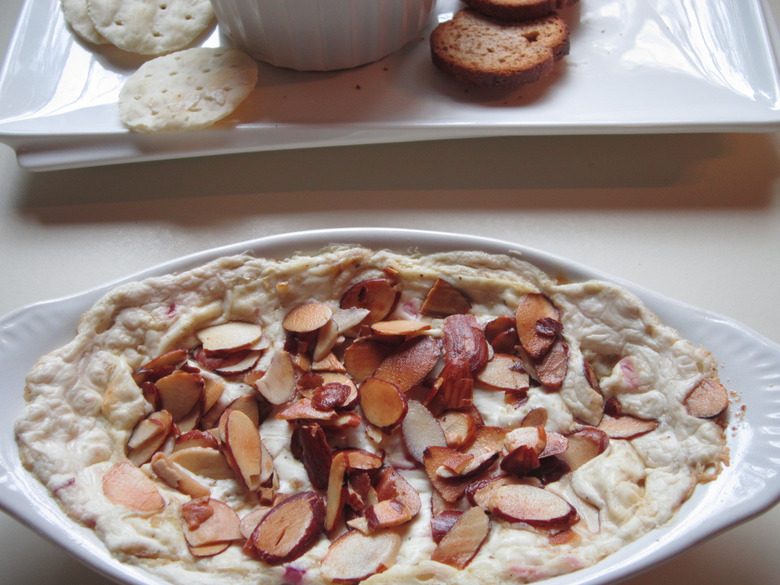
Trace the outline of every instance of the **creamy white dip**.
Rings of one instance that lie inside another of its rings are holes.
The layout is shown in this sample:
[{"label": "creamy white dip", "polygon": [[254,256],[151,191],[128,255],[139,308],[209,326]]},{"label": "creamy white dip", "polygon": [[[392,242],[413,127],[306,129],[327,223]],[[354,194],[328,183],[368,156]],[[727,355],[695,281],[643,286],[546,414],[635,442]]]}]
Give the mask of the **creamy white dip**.
[{"label": "creamy white dip", "polygon": [[[430,483],[424,471],[410,466],[396,433],[375,444],[361,429],[350,434],[351,445],[372,450],[387,449],[386,463],[398,463],[402,474],[421,495],[422,509],[413,521],[397,529],[404,539],[395,565],[365,583],[498,583],[534,581],[588,566],[671,519],[698,483],[714,479],[727,457],[723,429],[717,422],[688,415],[682,400],[703,378],[716,376],[716,363],[706,350],[692,345],[655,317],[632,293],[604,282],[560,283],[519,258],[470,252],[423,255],[404,255],[355,247],[332,247],[312,256],[300,255],[278,261],[244,255],[220,259],[193,270],[125,285],[109,293],[81,318],[75,340],[39,360],[29,375],[25,395],[28,402],[15,427],[23,464],[48,488],[72,519],[93,528],[111,552],[124,562],[141,566],[176,585],[321,583],[319,564],[331,543],[324,535],[307,554],[283,567],[270,567],[246,555],[237,543],[218,556],[196,559],[190,555],[182,530],[179,507],[190,498],[159,482],[167,506],[158,514],[142,515],[110,502],[101,491],[101,476],[114,464],[125,459],[125,444],[136,423],[152,410],[130,374],[143,363],[171,349],[197,347],[196,330],[212,324],[236,320],[260,323],[272,344],[262,357],[261,368],[285,342],[281,322],[289,310],[307,300],[325,301],[335,308],[348,285],[393,269],[404,290],[394,318],[419,318],[420,303],[436,278],[444,278],[471,298],[473,315],[483,324],[500,315],[512,315],[521,295],[542,291],[559,307],[570,367],[558,393],[531,387],[526,403],[518,406],[505,401],[502,393],[475,388],[474,401],[488,425],[515,427],[532,408],[543,406],[549,413],[547,428],[564,434],[583,424],[598,424],[605,398],[616,396],[626,414],[659,421],[656,431],[631,440],[611,440],[607,451],[546,488],[562,496],[577,509],[581,520],[572,528],[581,538],[552,545],[548,534],[493,519],[490,535],[473,561],[463,571],[431,560]],[[290,424],[270,417],[260,427],[261,438],[274,458],[282,493],[311,489],[305,469],[290,453]],[[199,479],[242,516],[254,506],[239,481]],[[589,385],[581,365],[584,357],[598,376],[603,396]],[[255,391],[244,383],[228,384],[223,401]],[[432,322],[431,336],[440,333],[441,319],[426,319]]]}]

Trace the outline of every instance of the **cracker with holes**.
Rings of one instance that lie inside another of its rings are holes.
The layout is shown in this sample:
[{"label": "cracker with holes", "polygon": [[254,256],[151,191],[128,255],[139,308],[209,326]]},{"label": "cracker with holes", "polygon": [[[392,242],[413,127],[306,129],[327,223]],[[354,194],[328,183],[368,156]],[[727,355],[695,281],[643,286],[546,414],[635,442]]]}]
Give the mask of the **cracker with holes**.
[{"label": "cracker with holes", "polygon": [[185,48],[212,25],[215,17],[209,0],[86,0],[89,15],[97,31],[110,42],[119,48],[129,52],[147,55],[161,55]]},{"label": "cracker with holes", "polygon": [[107,44],[107,40],[97,31],[88,13],[87,4],[87,0],[61,0],[60,2],[63,14],[66,21],[70,27],[78,36],[87,41],[94,44]]},{"label": "cracker with holes", "polygon": [[250,95],[257,81],[257,66],[254,60],[243,52],[234,49],[197,47],[180,51],[148,61],[126,81],[119,95],[120,118],[127,127],[135,131],[151,133],[193,130],[207,127],[232,113],[238,105]]}]

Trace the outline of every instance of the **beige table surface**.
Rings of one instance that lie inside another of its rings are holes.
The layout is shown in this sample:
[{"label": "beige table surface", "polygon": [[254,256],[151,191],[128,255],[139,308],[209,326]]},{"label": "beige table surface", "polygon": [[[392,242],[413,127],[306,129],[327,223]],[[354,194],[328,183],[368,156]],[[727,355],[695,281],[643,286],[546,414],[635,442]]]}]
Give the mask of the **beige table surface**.
[{"label": "beige table surface", "polygon": [[[74,293],[142,268],[195,251],[264,235],[304,229],[352,226],[413,227],[491,236],[543,249],[595,267],[679,299],[727,315],[780,343],[780,136],[769,134],[678,135],[502,138],[273,152],[43,173],[21,171],[10,148],[0,146],[0,316],[32,302]],[[679,584],[691,585],[780,584],[780,507],[721,535],[666,564],[627,581],[630,585]],[[0,582],[12,585],[70,585],[108,582],[10,518],[0,513]],[[0,31],[0,51],[5,49],[22,0],[4,0]],[[780,0],[771,0],[776,14],[780,14]]]}]

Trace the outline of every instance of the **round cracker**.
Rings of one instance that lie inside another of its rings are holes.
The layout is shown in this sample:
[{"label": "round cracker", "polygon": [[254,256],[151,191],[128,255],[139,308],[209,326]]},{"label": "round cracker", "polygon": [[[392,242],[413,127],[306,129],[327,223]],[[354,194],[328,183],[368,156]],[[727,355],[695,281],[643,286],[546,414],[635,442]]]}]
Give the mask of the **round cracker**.
[{"label": "round cracker", "polygon": [[146,55],[161,55],[182,49],[187,46],[210,26],[215,19],[210,0],[86,0],[89,16],[98,32],[115,46],[126,51]]},{"label": "round cracker", "polygon": [[94,44],[107,44],[108,42],[96,29],[88,13],[87,4],[87,0],[60,0],[61,8],[66,21],[73,31],[85,40]]},{"label": "round cracker", "polygon": [[119,95],[120,118],[127,127],[135,131],[151,133],[184,131],[207,127],[233,112],[238,105],[252,93],[257,81],[257,63],[250,57],[237,49],[197,47],[177,52],[151,60],[142,65],[139,70],[127,79]]}]

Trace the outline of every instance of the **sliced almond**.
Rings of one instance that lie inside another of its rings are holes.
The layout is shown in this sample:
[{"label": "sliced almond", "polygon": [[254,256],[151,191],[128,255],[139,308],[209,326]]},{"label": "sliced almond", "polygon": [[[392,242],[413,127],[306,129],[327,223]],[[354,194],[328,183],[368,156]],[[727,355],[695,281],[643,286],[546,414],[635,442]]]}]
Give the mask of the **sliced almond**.
[{"label": "sliced almond", "polygon": [[300,459],[306,471],[312,486],[319,490],[326,490],[328,486],[328,479],[333,456],[324,431],[319,424],[312,422],[306,422],[296,426],[292,435],[292,442],[297,445],[292,449],[295,456]]},{"label": "sliced almond", "polygon": [[519,357],[511,355],[496,353],[487,363],[483,369],[476,373],[475,377],[482,384],[492,389],[498,390],[519,392],[529,390],[530,378],[523,366],[523,362]]},{"label": "sliced almond", "polygon": [[409,482],[404,477],[401,473],[392,466],[388,466],[382,472],[376,484],[376,496],[379,500],[396,499],[404,505],[409,511],[412,517],[416,516],[419,512],[421,508],[421,502],[419,494]]},{"label": "sliced almond", "polygon": [[319,360],[312,362],[310,368],[312,372],[330,372],[341,373],[343,374],[347,372],[346,368],[343,363],[339,360],[333,352],[329,352]]},{"label": "sliced almond", "polygon": [[222,452],[215,449],[204,447],[195,446],[185,448],[175,451],[169,455],[171,461],[196,475],[216,480],[223,479],[234,479],[235,475]]},{"label": "sliced almond", "polygon": [[406,397],[396,384],[377,378],[372,377],[364,381],[359,388],[360,402],[361,409],[366,420],[372,424],[382,429],[390,429],[400,424],[407,413],[408,406]]},{"label": "sliced almond", "polygon": [[530,447],[532,451],[538,455],[545,449],[547,441],[547,433],[543,427],[527,427],[521,426],[506,433],[504,439],[504,448],[508,453],[522,446]]},{"label": "sliced almond", "polygon": [[522,522],[540,528],[566,527],[575,521],[577,516],[573,507],[562,498],[544,489],[522,484],[506,484],[497,488],[490,497],[489,509],[495,516],[510,522]]},{"label": "sliced almond", "polygon": [[616,439],[632,439],[643,435],[653,431],[658,427],[658,421],[643,419],[629,415],[613,416],[605,413],[600,423],[596,428],[602,431],[611,438]]},{"label": "sliced almond", "polygon": [[285,330],[295,333],[307,333],[316,331],[328,323],[332,316],[333,312],[331,308],[326,304],[318,301],[311,301],[298,306],[291,310],[284,318],[282,324]]},{"label": "sliced almond", "polygon": [[172,416],[174,421],[178,421],[190,413],[198,404],[202,408],[204,393],[204,379],[198,374],[179,370],[157,380],[156,385],[160,395],[161,408],[168,411]]},{"label": "sliced almond", "polygon": [[257,324],[235,321],[212,326],[199,330],[196,335],[203,345],[203,349],[209,352],[227,352],[234,351],[248,347],[257,342],[262,337],[262,327]]},{"label": "sliced almond", "polygon": [[463,510],[456,510],[445,510],[431,517],[431,531],[434,542],[438,544],[454,525],[463,514]]},{"label": "sliced almond", "polygon": [[334,409],[315,408],[312,399],[304,397],[291,403],[275,414],[275,418],[279,420],[286,420],[291,421],[295,420],[304,421],[316,421],[322,423],[339,418],[339,413]]},{"label": "sliced almond", "polygon": [[250,491],[257,491],[270,476],[270,470],[263,468],[264,458],[261,438],[257,427],[248,416],[241,411],[228,409],[223,416],[224,422],[224,435],[223,440],[228,462]]},{"label": "sliced almond", "polygon": [[465,493],[471,479],[467,477],[456,476],[451,478],[447,477],[442,477],[440,469],[446,468],[446,463],[452,460],[453,453],[458,453],[447,447],[441,447],[431,446],[426,449],[424,453],[423,462],[426,473],[434,488],[446,503],[452,504],[461,498]]},{"label": "sliced almond", "polygon": [[221,542],[219,543],[211,544],[194,547],[189,547],[190,552],[194,557],[203,558],[215,556],[224,552],[230,547],[231,542]]},{"label": "sliced almond", "polygon": [[437,278],[433,285],[428,291],[421,307],[421,314],[436,317],[445,317],[453,314],[464,313],[468,313],[471,308],[471,301],[466,295],[449,282],[441,278]]},{"label": "sliced almond", "polygon": [[454,448],[458,448],[468,444],[472,441],[476,434],[477,428],[477,423],[473,416],[467,412],[456,410],[449,410],[436,417],[444,433],[447,446]]},{"label": "sliced almond", "polygon": [[138,423],[132,432],[126,446],[128,459],[135,465],[139,466],[147,462],[162,446],[170,436],[173,428],[173,418],[167,410],[160,410],[152,413]]},{"label": "sliced almond", "polygon": [[412,512],[398,500],[393,498],[377,502],[366,509],[365,516],[367,520],[367,527],[370,532],[375,532],[387,528],[401,525],[410,521],[413,517]]},{"label": "sliced almond", "polygon": [[187,350],[181,349],[176,349],[167,352],[145,363],[139,368],[133,372],[132,376],[134,380],[139,386],[146,381],[153,381],[171,373],[180,367],[186,361],[188,354]]},{"label": "sliced almond", "polygon": [[288,352],[279,350],[275,352],[272,357],[268,368],[265,374],[256,383],[256,387],[260,394],[270,403],[274,405],[280,405],[292,399],[295,394],[295,368],[291,357]]},{"label": "sliced almond", "polygon": [[344,506],[343,488],[347,467],[346,454],[342,451],[335,453],[331,462],[327,488],[326,509],[326,513],[324,523],[324,528],[329,534],[333,532],[341,519]]},{"label": "sliced almond", "polygon": [[383,572],[394,564],[401,545],[401,537],[394,531],[385,531],[367,535],[357,530],[350,530],[331,543],[329,548],[321,563],[321,570],[324,577],[335,583],[349,584],[358,582],[378,573]]},{"label": "sliced almond", "polygon": [[589,461],[605,451],[609,444],[609,437],[604,431],[591,427],[587,427],[568,436],[567,441],[567,449],[559,455],[568,465],[572,471],[577,469]]},{"label": "sliced almond", "polygon": [[728,406],[729,402],[728,392],[718,379],[706,378],[699,383],[686,397],[684,401],[685,407],[689,415],[699,418],[712,418],[717,416],[724,412]]},{"label": "sliced almond", "polygon": [[251,350],[250,351],[242,352],[238,356],[239,359],[226,361],[218,366],[214,367],[214,371],[225,376],[232,376],[245,373],[253,369],[263,355],[263,351]]},{"label": "sliced almond", "polygon": [[258,524],[272,508],[272,506],[258,506],[240,518],[239,529],[242,536],[246,539],[250,539]]},{"label": "sliced almond", "polygon": [[456,355],[445,360],[444,366],[434,382],[427,403],[434,403],[443,409],[463,409],[471,406],[473,402],[473,387],[474,383],[469,362],[466,357]]},{"label": "sliced almond", "polygon": [[394,350],[392,345],[367,338],[358,338],[344,351],[343,358],[343,362],[347,372],[355,382],[359,383],[372,376],[379,366],[388,356]]},{"label": "sliced almond", "polygon": [[421,382],[431,371],[438,362],[440,354],[439,342],[434,338],[427,336],[418,336],[403,343],[390,354],[378,367],[374,373],[374,377],[388,381],[397,385],[402,392],[406,392],[415,385]]},{"label": "sliced almond", "polygon": [[163,453],[156,453],[151,461],[151,467],[154,473],[167,485],[193,498],[198,498],[207,497],[211,495],[210,489],[193,478],[183,471],[184,470],[174,463]]},{"label": "sliced almond", "polygon": [[371,324],[371,331],[377,335],[390,337],[397,336],[410,336],[418,334],[431,328],[430,323],[422,321],[405,319],[400,319],[396,320],[380,321]]},{"label": "sliced almond", "polygon": [[544,428],[546,426],[548,419],[548,413],[546,409],[542,407],[538,407],[530,410],[523,418],[521,422],[521,426],[528,427],[540,427]]},{"label": "sliced almond", "polygon": [[535,367],[538,380],[542,385],[551,390],[556,390],[560,388],[566,376],[568,369],[568,358],[569,354],[568,347],[563,339],[557,339],[550,348],[541,361],[537,363]]},{"label": "sliced almond", "polygon": [[443,430],[439,423],[427,407],[415,400],[408,400],[407,405],[407,413],[401,424],[401,431],[405,447],[415,461],[422,463],[425,449],[430,446],[446,447],[448,444]]},{"label": "sliced almond", "polygon": [[123,506],[143,514],[151,514],[161,511],[165,506],[165,502],[153,480],[138,468],[128,461],[123,461],[112,466],[102,478],[102,491],[109,500],[115,504]]},{"label": "sliced almond", "polygon": [[258,427],[261,421],[261,416],[260,407],[255,396],[245,395],[237,398],[230,402],[226,409],[241,412],[247,416],[255,427]]},{"label": "sliced almond", "polygon": [[442,326],[442,342],[445,359],[450,360],[456,357],[465,359],[469,362],[471,373],[483,370],[489,358],[489,347],[483,330],[474,316],[469,314],[456,314],[446,318]]},{"label": "sliced almond", "polygon": [[369,313],[364,319],[364,323],[371,324],[386,319],[394,310],[400,296],[400,292],[390,280],[381,278],[363,280],[353,285],[343,294],[340,303],[341,309],[355,308],[368,309]]},{"label": "sliced almond", "polygon": [[260,521],[246,545],[263,562],[275,566],[289,562],[303,555],[316,544],[322,531],[325,514],[325,507],[320,496],[311,491],[299,493],[284,499],[273,507]]},{"label": "sliced almond", "polygon": [[181,513],[184,535],[189,546],[197,548],[220,543],[231,542],[242,538],[239,527],[240,521],[238,516],[232,508],[222,501],[206,497],[192,500],[182,504]]},{"label": "sliced almond", "polygon": [[480,507],[472,507],[462,514],[447,533],[443,537],[431,555],[431,560],[443,563],[463,570],[477,554],[485,541],[490,531],[490,519],[486,512]]},{"label": "sliced almond", "polygon": [[517,332],[521,346],[534,359],[540,358],[549,350],[557,336],[549,333],[549,328],[538,326],[539,322],[543,323],[548,320],[560,323],[560,316],[558,311],[549,299],[540,293],[530,293],[523,296],[518,303],[515,316]]},{"label": "sliced almond", "polygon": [[219,447],[219,442],[214,435],[206,431],[195,429],[177,436],[174,442],[173,451],[179,451],[191,447],[195,447],[210,448],[216,451]]}]

